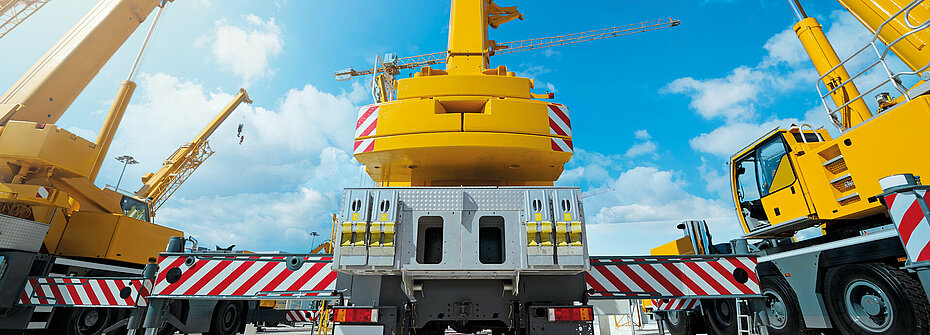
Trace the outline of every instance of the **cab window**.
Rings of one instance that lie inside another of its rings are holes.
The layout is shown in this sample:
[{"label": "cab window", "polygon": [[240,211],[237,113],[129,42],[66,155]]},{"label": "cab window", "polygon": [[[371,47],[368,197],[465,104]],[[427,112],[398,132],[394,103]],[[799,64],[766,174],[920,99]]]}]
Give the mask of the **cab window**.
[{"label": "cab window", "polygon": [[143,221],[150,222],[150,218],[148,209],[148,205],[144,202],[134,198],[127,196],[123,196],[121,200],[121,207],[124,215],[139,220]]},{"label": "cab window", "polygon": [[758,172],[760,191],[762,197],[787,187],[794,183],[795,177],[793,170],[787,157],[787,150],[784,142],[781,136],[776,136],[759,146],[757,150]]},{"label": "cab window", "polygon": [[746,202],[758,200],[761,198],[759,190],[756,175],[756,165],[755,156],[750,156],[737,163],[737,179],[738,195],[740,202]]}]

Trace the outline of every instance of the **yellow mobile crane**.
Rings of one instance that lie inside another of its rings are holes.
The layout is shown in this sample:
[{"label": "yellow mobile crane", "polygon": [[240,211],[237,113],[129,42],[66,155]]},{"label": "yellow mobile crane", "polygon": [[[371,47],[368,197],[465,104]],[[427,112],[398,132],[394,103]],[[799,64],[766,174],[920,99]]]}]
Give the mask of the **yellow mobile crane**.
[{"label": "yellow mobile crane", "polygon": [[[91,142],[58,127],[55,123],[109,59],[154,10],[159,9],[143,46],[144,50],[165,7],[171,0],[100,0],[90,11],[17,81],[0,99],[0,246],[0,329],[15,330],[51,328],[55,333],[96,334],[113,325],[120,313],[98,308],[46,308],[18,304],[26,278],[83,275],[114,277],[140,275],[143,265],[152,262],[172,237],[183,237],[182,231],[154,224],[151,215],[211,152],[206,139],[241,102],[251,102],[243,89],[192,143],[181,148],[167,161],[161,170],[144,178],[145,185],[136,195],[124,194],[114,188],[97,188],[95,181],[136,86],[132,79],[138,68],[141,52],[127,80],[123,82],[95,141]],[[3,6],[19,3],[6,1]]]},{"label": "yellow mobile crane", "polygon": [[200,165],[214,153],[209,144],[208,139],[235,109],[243,102],[252,104],[245,89],[240,89],[238,93],[228,105],[197,135],[193,141],[178,148],[164,163],[161,169],[154,173],[148,173],[142,176],[143,186],[134,194],[139,198],[148,199],[153,217],[158,209],[187,179]]},{"label": "yellow mobile crane", "polygon": [[[452,0],[447,51],[408,58],[381,57],[377,68],[360,71],[349,69],[336,73],[337,80],[373,73],[375,104],[360,108],[356,125],[354,154],[378,187],[346,189],[335,242],[333,269],[338,272],[336,287],[345,291],[354,307],[334,309],[335,332],[357,334],[399,334],[414,330],[416,334],[443,334],[447,326],[466,334],[490,328],[496,334],[592,334],[593,313],[585,294],[585,270],[590,269],[579,189],[552,186],[573,154],[571,125],[567,106],[547,101],[554,95],[534,93],[534,80],[521,77],[504,65],[490,66],[491,55],[549,47],[677,26],[679,21],[666,19],[561,36],[496,44],[488,35],[488,30],[522,17],[516,7],[503,7],[490,0]],[[411,78],[393,79],[402,69],[418,68]],[[445,64],[444,70],[432,67]]]},{"label": "yellow mobile crane", "polygon": [[[729,161],[732,193],[745,238],[752,239],[762,255],[757,266],[766,303],[770,334],[810,334],[833,328],[845,334],[924,334],[930,331],[930,306],[927,299],[929,281],[917,253],[911,253],[912,243],[923,231],[915,225],[894,227],[902,218],[896,217],[882,194],[904,188],[884,178],[895,175],[930,176],[930,156],[924,154],[926,128],[930,123],[930,73],[926,72],[930,66],[930,3],[923,1],[875,0],[838,0],[841,4],[874,34],[872,39],[846,59],[839,58],[815,18],[808,17],[798,0],[788,0],[799,22],[793,28],[820,75],[818,88],[826,111],[841,133],[835,139],[826,130],[806,125],[775,129],[733,155]],[[686,223],[687,237],[652,250],[654,254],[704,254],[726,251],[722,246],[712,246],[704,224]],[[736,323],[731,300],[701,301],[701,309],[713,331],[735,334]],[[696,314],[677,314],[667,319],[674,334],[689,333],[697,323]],[[868,71],[877,71],[885,80],[862,91],[856,85]],[[798,231],[813,227],[823,229],[820,237],[804,240],[792,238]],[[860,72],[850,73],[846,68],[852,59],[871,58]],[[893,53],[907,66],[897,70],[890,62]],[[877,108],[871,109],[865,99],[874,94]],[[900,177],[915,188],[919,179]],[[879,90],[883,87],[895,90],[897,97]],[[921,217],[920,207],[916,207],[909,215]],[[917,82],[907,88],[904,82]]]}]

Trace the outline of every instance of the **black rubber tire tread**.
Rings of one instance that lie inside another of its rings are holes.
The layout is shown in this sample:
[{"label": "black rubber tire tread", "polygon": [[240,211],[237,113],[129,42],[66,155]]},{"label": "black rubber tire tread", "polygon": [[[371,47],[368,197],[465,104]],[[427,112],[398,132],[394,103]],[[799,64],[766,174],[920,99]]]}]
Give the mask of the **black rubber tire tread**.
[{"label": "black rubber tire tread", "polygon": [[[708,330],[714,334],[721,335],[734,335],[738,334],[738,318],[735,314],[736,312],[735,299],[717,299],[711,300],[707,299],[701,301],[701,307],[704,313],[704,319],[707,326]],[[723,300],[729,305],[731,318],[729,325],[719,322],[715,316],[718,312],[715,303],[719,300]]]},{"label": "black rubber tire tread", "polygon": [[[184,316],[184,307],[180,301],[175,300],[170,302],[169,301],[168,312],[183,323],[186,319],[186,316]],[[175,326],[167,322],[166,322],[156,331],[156,335],[172,335],[178,332]]]},{"label": "black rubber tire tread", "polygon": [[777,329],[768,327],[768,333],[771,335],[816,335],[820,334],[820,330],[811,330],[806,327],[802,319],[802,314],[800,310],[799,303],[794,292],[789,285],[786,280],[780,276],[766,276],[761,278],[760,284],[760,288],[763,292],[766,288],[770,288],[777,292],[785,301],[786,309],[786,314],[794,319],[789,319],[784,329]]},{"label": "black rubber tire tread", "polygon": [[[74,322],[76,321],[75,317],[80,314],[80,312],[89,308],[64,308],[60,307],[55,310],[52,320],[49,325],[48,334],[75,335],[83,335],[76,331]],[[104,314],[100,317],[106,317],[106,325],[100,328],[101,331],[84,334],[94,334],[92,335],[102,334],[102,330],[115,322],[113,312],[105,308],[98,308]]]},{"label": "black rubber tire tread", "polygon": [[[694,314],[683,311],[678,311],[676,312],[664,312],[663,322],[665,323],[666,329],[671,335],[695,335],[696,333],[694,326],[696,322],[700,322],[700,320],[695,320]],[[669,321],[668,316],[669,313],[679,313],[679,324],[673,324]]]},{"label": "black rubber tire tread", "polygon": [[[238,301],[219,301],[214,309],[213,315],[211,319],[210,331],[202,334],[207,335],[237,335],[244,324],[244,319],[243,314],[245,305]],[[224,314],[228,306],[233,304],[238,305],[237,309],[238,313],[235,320],[235,327],[228,331],[224,330],[220,323],[222,323]]]},{"label": "black rubber tire tread", "polygon": [[[930,334],[930,307],[926,294],[917,280],[912,276],[904,271],[883,263],[846,264],[829,270],[825,278],[824,290],[828,312],[833,324],[842,334],[857,335],[888,334],[900,335],[911,334]],[[856,278],[870,279],[884,290],[889,299],[895,312],[894,323],[887,331],[880,333],[871,332],[857,327],[847,316],[843,295],[846,282]],[[904,314],[900,311],[910,311]]]}]

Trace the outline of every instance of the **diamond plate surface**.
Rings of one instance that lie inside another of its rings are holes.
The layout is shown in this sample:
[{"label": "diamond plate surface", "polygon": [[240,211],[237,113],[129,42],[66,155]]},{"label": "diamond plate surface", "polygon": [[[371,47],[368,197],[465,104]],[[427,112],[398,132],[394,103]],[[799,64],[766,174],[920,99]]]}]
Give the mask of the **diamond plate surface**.
[{"label": "diamond plate surface", "polygon": [[37,222],[0,214],[0,248],[5,249],[10,249],[33,252],[38,252],[49,229],[49,225]]},{"label": "diamond plate surface", "polygon": [[460,211],[464,209],[464,202],[463,189],[401,189],[397,199],[405,205],[405,210],[455,210]]},{"label": "diamond plate surface", "polygon": [[[524,197],[525,191],[518,189],[468,189],[465,197],[466,205],[466,209],[471,210],[524,210]],[[472,204],[475,208],[470,208]]]}]

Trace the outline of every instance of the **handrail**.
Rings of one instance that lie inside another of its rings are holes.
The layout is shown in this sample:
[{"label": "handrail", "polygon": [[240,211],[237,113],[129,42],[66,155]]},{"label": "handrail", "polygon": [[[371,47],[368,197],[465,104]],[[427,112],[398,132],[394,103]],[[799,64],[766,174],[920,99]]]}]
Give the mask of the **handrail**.
[{"label": "handrail", "polygon": [[[919,25],[914,25],[905,17],[905,25],[911,30],[884,46],[884,50],[880,50],[876,43],[882,30],[891,22],[902,14],[909,15],[911,11],[926,0],[914,0],[882,23],[875,31],[868,43],[819,77],[816,86],[824,107],[834,124],[842,131],[846,130],[843,126],[837,113],[847,107],[854,102],[875,91],[890,82],[895,88],[908,102],[912,98],[907,94],[908,89],[903,86],[902,76],[916,76],[930,68],[930,63],[915,71],[893,72],[885,60],[892,47],[912,34],[930,27],[930,19]],[[866,73],[871,71],[880,63],[888,78],[855,97],[847,97],[847,102],[833,109],[827,101],[827,98]],[[823,80],[842,67],[871,47],[878,59],[848,79],[838,84],[833,89],[829,89],[825,94],[820,85],[826,87]]]}]

